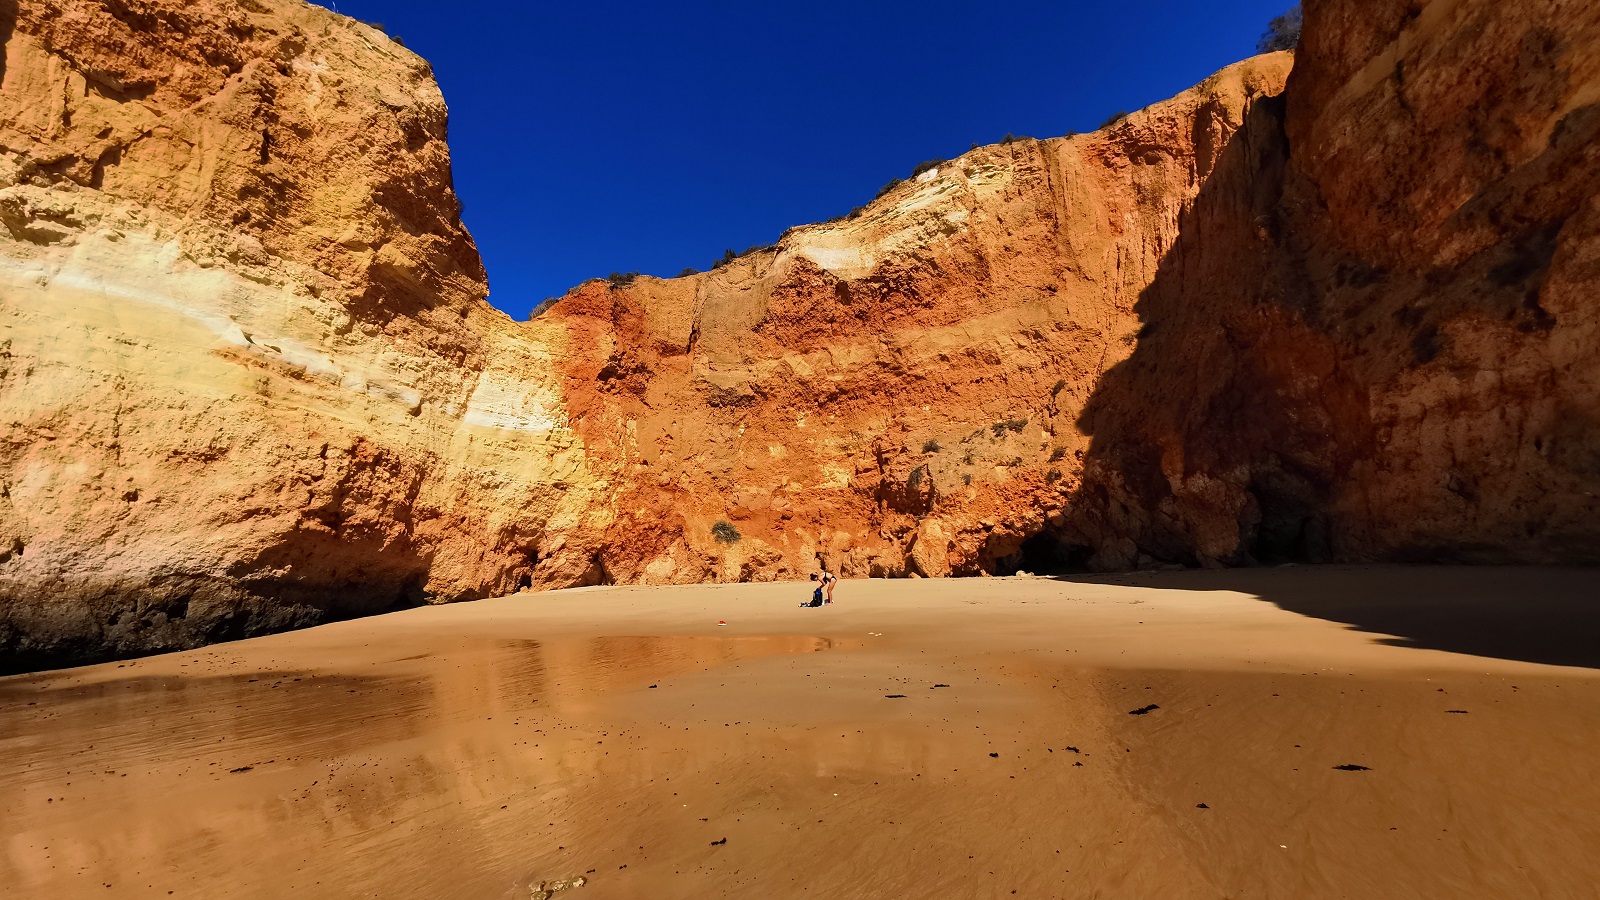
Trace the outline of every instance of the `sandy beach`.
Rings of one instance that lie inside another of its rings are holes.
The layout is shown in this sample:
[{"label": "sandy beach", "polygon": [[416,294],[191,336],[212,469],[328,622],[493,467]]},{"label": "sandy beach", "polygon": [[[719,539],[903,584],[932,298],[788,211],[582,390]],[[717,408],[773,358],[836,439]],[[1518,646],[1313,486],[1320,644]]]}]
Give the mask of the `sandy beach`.
[{"label": "sandy beach", "polygon": [[1086,577],[841,582],[832,607],[803,610],[804,584],[590,588],[415,610],[143,660],[0,679],[0,885],[14,898],[117,897],[527,897],[540,882],[585,877],[561,897],[1353,897],[1592,897],[1600,876],[1600,782],[1592,768],[1600,738],[1600,572],[1583,570],[1349,567],[1289,568]]}]

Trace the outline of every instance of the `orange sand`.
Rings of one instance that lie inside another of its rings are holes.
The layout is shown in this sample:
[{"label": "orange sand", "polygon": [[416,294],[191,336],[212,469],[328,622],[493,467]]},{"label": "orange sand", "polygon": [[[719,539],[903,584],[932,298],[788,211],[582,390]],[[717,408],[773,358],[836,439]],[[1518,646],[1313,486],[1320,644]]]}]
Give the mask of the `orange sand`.
[{"label": "orange sand", "polygon": [[1592,769],[1600,734],[1600,572],[1573,570],[1328,567],[1107,577],[842,582],[832,608],[799,609],[803,584],[596,588],[429,608],[122,664],[0,679],[0,884],[6,897],[528,897],[530,883],[585,874],[589,882],[558,897],[1507,897],[1592,897],[1600,876],[1600,781]]}]

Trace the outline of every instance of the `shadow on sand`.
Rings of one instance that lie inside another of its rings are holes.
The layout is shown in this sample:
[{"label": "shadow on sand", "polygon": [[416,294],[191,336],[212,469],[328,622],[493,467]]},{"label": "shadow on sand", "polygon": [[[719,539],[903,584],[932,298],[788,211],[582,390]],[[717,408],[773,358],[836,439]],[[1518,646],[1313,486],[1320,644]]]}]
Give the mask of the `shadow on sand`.
[{"label": "shadow on sand", "polygon": [[1579,568],[1357,566],[1298,566],[1290,567],[1147,573],[1100,576],[1057,576],[1057,580],[1075,583],[1114,584],[1135,583],[1168,590],[1231,591],[1252,595],[1293,613],[1346,624],[1359,631],[1382,635],[1378,643],[1543,664],[1600,668],[1600,570]]}]

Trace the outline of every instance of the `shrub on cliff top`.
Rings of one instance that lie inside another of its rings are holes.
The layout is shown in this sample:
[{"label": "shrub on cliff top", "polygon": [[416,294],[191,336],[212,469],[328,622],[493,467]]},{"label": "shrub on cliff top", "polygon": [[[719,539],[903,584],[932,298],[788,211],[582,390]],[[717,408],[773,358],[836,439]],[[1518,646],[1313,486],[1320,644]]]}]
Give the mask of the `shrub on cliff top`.
[{"label": "shrub on cliff top", "polygon": [[711,531],[715,540],[727,544],[732,544],[740,540],[742,536],[735,526],[725,519],[714,524]]},{"label": "shrub on cliff top", "polygon": [[1110,116],[1098,126],[1097,130],[1103,129],[1112,126],[1125,119],[1130,114],[1126,111],[1118,111]]},{"label": "shrub on cliff top", "polygon": [[723,256],[712,263],[712,270],[716,270],[725,266],[735,260],[738,256],[735,251],[730,248],[726,250]]},{"label": "shrub on cliff top", "polygon": [[1294,49],[1298,44],[1302,30],[1303,16],[1300,4],[1296,4],[1282,15],[1271,20],[1266,31],[1262,34],[1257,44],[1257,51],[1263,53]]},{"label": "shrub on cliff top", "polygon": [[560,298],[554,297],[548,297],[541,301],[530,310],[529,319],[530,321],[537,318],[555,305]]},{"label": "shrub on cliff top", "polygon": [[366,22],[367,25],[383,33],[390,38],[391,41],[403,47],[406,46],[404,42],[400,36],[388,33],[385,25],[380,22]]},{"label": "shrub on cliff top", "polygon": [[624,273],[612,272],[605,280],[613,287],[624,287],[630,285],[639,277],[640,273],[636,271]]},{"label": "shrub on cliff top", "polygon": [[940,158],[922,162],[916,165],[913,169],[910,177],[915,178],[926,172],[940,167],[946,164],[948,160]]},{"label": "shrub on cliff top", "polygon": [[879,190],[875,196],[875,199],[880,199],[884,196],[903,183],[902,179],[897,177],[892,179]]}]

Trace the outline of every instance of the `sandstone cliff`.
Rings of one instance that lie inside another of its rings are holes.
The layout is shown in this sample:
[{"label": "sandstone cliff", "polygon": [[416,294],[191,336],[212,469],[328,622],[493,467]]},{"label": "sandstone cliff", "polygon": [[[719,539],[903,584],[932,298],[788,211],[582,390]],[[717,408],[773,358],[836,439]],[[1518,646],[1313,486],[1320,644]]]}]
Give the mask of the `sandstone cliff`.
[{"label": "sandstone cliff", "polygon": [[0,413],[0,668],[15,668],[182,646],[411,604],[537,587],[793,577],[823,563],[850,575],[938,575],[1338,559],[1594,562],[1600,462],[1595,325],[1586,314],[1595,287],[1600,11],[1554,2],[1307,3],[1302,49],[1246,61],[1094,134],[979,148],[899,186],[848,219],[790,230],[773,246],[701,276],[582,284],[531,323],[514,323],[484,304],[485,280],[450,186],[444,104],[425,63],[371,27],[289,0],[0,1]]},{"label": "sandstone cliff", "polygon": [[542,526],[557,516],[579,525],[600,509],[580,445],[554,427],[563,416],[551,360],[565,351],[484,305],[486,281],[451,188],[444,103],[426,63],[375,29],[300,2],[29,0],[8,6],[0,103],[0,448],[0,651],[7,667],[182,646],[422,602],[510,592],[529,571]]},{"label": "sandstone cliff", "polygon": [[[617,503],[630,513],[613,527],[600,554],[610,578],[632,581],[799,577],[822,561],[849,576],[976,574],[1016,569],[1022,546],[1077,490],[1089,440],[1076,425],[1104,370],[1127,359],[1139,341],[1135,303],[1154,278],[1192,206],[1254,106],[1280,93],[1291,59],[1278,54],[1239,63],[1170,101],[1142,110],[1095,134],[1003,144],[975,150],[904,183],[848,219],[792,229],[773,247],[694,278],[584,284],[540,317],[589,336],[573,343],[591,352],[563,358],[568,408],[586,444],[622,461]],[[1133,563],[1088,551],[1078,561],[1115,566]],[[711,530],[726,520],[741,538],[718,543]]]},{"label": "sandstone cliff", "polygon": [[[970,574],[1016,570],[1348,560],[1586,563],[1599,562],[1600,346],[1588,308],[1597,285],[1595,233],[1600,181],[1600,10],[1553,3],[1433,2],[1416,4],[1307,3],[1305,37],[1286,90],[1278,86],[1287,58],[1254,59],[1092,136],[983,148],[870,205],[860,219],[793,230],[771,252],[694,282],[580,289],[552,315],[612,320],[625,352],[610,360],[620,382],[573,380],[568,397],[638,429],[640,462],[622,492],[650,526],[620,533],[608,567],[618,577],[749,578],[792,573],[820,558],[850,574]],[[664,533],[700,540],[701,573],[657,562]],[[720,549],[706,539],[718,514],[750,537]],[[648,547],[621,538],[650,533]]]},{"label": "sandstone cliff", "polygon": [[1600,558],[1600,392],[1600,342],[1594,310],[1600,279],[1600,7],[1557,2],[1368,4],[1323,0],[1306,4],[1304,40],[1282,101],[1258,106],[1199,197],[1137,308],[1145,335],[1132,357],[1105,374],[1082,421],[1092,440],[1085,481],[1060,541],[1122,546],[1180,562],[1376,560],[1595,564]]}]

